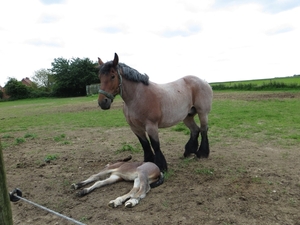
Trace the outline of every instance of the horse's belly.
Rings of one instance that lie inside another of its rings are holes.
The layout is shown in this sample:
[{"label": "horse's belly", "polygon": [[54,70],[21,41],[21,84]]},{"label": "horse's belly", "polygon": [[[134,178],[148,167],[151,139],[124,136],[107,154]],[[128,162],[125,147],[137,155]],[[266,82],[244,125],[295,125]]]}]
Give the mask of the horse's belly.
[{"label": "horse's belly", "polygon": [[190,108],[187,106],[183,107],[172,107],[172,109],[170,110],[164,110],[163,114],[162,119],[159,124],[159,128],[163,128],[168,127],[175,125],[185,119],[188,114],[188,112]]}]

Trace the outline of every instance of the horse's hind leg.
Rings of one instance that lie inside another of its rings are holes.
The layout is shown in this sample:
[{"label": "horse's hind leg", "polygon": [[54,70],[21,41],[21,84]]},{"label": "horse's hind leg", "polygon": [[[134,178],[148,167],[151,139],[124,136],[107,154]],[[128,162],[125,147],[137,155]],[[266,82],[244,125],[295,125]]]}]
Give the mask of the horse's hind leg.
[{"label": "horse's hind leg", "polygon": [[193,153],[197,154],[196,153],[198,148],[199,142],[198,144],[198,140],[200,129],[196,123],[195,124],[194,118],[196,111],[194,107],[192,107],[188,115],[183,121],[186,126],[190,129],[190,138],[188,142],[186,143],[185,148],[184,157],[186,157]]},{"label": "horse's hind leg", "polygon": [[106,168],[104,169],[97,174],[94,174],[92,175],[87,179],[81,182],[75,183],[77,184],[73,183],[71,186],[71,188],[75,190],[80,188],[90,183],[101,179],[101,177],[105,176],[111,172],[111,171]]},{"label": "horse's hind leg", "polygon": [[198,158],[205,157],[203,158],[207,158],[209,155],[210,151],[209,147],[209,143],[207,134],[208,130],[208,118],[207,114],[200,114],[199,116],[201,127],[200,126],[201,138],[201,143],[199,149],[196,154]]}]

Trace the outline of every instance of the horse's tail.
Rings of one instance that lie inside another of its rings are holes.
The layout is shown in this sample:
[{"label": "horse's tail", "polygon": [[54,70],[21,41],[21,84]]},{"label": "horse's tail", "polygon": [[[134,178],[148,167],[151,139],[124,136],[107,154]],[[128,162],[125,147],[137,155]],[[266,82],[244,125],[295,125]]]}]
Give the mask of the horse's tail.
[{"label": "horse's tail", "polygon": [[153,188],[157,187],[162,184],[163,184],[164,180],[164,175],[161,171],[160,174],[160,176],[158,180],[157,181],[150,184],[150,187]]}]

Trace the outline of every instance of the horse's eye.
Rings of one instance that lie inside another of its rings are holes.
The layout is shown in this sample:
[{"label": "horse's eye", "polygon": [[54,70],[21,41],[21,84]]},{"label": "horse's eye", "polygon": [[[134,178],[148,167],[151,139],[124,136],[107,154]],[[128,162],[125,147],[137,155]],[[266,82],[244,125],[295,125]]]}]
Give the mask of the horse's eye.
[{"label": "horse's eye", "polygon": [[113,79],[115,78],[115,75],[114,75],[110,78]]}]

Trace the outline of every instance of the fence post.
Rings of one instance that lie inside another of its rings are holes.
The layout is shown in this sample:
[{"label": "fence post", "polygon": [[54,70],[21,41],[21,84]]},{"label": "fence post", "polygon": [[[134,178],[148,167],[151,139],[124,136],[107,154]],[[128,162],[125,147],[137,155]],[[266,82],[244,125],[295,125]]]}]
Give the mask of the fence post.
[{"label": "fence post", "polygon": [[9,192],[7,191],[6,180],[6,176],[5,172],[3,156],[2,149],[1,138],[0,140],[0,224],[7,225],[13,225],[12,214],[11,209],[11,205],[9,196]]}]

